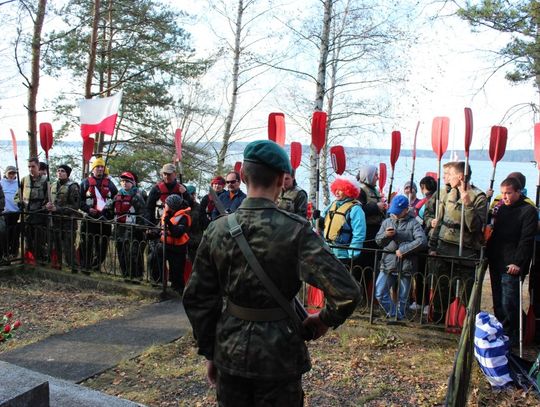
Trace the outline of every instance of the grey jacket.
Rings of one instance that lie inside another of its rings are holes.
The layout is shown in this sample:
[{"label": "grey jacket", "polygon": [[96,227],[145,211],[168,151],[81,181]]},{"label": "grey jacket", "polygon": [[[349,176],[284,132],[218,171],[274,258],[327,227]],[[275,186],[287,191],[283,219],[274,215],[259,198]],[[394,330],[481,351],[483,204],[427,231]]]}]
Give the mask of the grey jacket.
[{"label": "grey jacket", "polygon": [[[399,219],[391,216],[383,221],[379,230],[376,235],[376,243],[386,251],[390,251],[394,253],[383,253],[380,266],[381,271],[388,273],[392,272],[397,272],[397,257],[394,251],[400,250],[403,255],[402,262],[402,273],[407,274],[413,273],[416,269],[417,257],[409,255],[421,250],[427,246],[427,238],[419,222],[411,216]],[[396,234],[392,238],[385,236],[385,232],[388,227],[392,227],[396,230]]]}]

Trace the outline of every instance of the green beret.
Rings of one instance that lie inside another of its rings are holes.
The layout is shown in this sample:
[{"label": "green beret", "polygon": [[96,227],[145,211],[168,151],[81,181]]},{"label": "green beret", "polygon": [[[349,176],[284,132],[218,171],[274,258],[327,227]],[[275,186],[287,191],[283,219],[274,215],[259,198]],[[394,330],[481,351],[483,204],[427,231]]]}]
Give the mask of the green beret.
[{"label": "green beret", "polygon": [[270,140],[258,140],[248,144],[244,151],[244,161],[262,164],[278,171],[288,173],[292,172],[290,161],[288,156],[284,149],[276,143]]}]

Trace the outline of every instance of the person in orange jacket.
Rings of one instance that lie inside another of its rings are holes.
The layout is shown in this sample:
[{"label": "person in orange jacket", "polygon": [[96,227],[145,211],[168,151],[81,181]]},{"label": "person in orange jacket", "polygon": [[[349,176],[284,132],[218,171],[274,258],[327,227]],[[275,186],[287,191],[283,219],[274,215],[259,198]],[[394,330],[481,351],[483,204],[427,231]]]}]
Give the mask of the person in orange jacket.
[{"label": "person in orange jacket", "polygon": [[164,262],[163,255],[168,263],[169,277],[172,289],[182,294],[184,289],[184,285],[183,276],[187,251],[187,244],[189,240],[188,232],[191,226],[191,217],[190,213],[191,209],[179,194],[171,194],[166,199],[164,209],[160,224],[162,229],[158,251],[158,266],[161,274],[163,275],[163,264]]}]

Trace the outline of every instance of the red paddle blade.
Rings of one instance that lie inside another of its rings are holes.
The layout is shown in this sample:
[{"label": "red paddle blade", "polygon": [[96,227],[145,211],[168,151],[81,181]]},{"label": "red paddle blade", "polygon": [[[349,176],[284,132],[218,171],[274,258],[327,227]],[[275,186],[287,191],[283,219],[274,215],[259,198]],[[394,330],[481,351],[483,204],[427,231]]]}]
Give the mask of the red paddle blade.
[{"label": "red paddle blade", "polygon": [[15,134],[13,130],[11,129],[10,129],[12,141],[12,145],[14,153],[14,155],[17,159],[17,144]]},{"label": "red paddle blade", "polygon": [[290,146],[290,159],[293,170],[296,170],[299,166],[301,162],[302,152],[302,147],[301,143],[297,142],[292,142]]},{"label": "red paddle blade", "polygon": [[466,107],[465,109],[464,107],[465,121],[465,147],[464,149],[466,158],[467,157],[469,157],[470,146],[472,141],[473,129],[473,120],[472,111],[470,108]]},{"label": "red paddle blade", "polygon": [[236,173],[240,173],[242,165],[242,162],[238,161],[237,161],[234,166],[234,170]]},{"label": "red paddle blade", "polygon": [[93,154],[95,141],[93,138],[89,137],[83,140],[83,159],[85,162],[89,162]]},{"label": "red paddle blade", "polygon": [[325,144],[326,139],[327,113],[322,111],[316,111],[313,113],[312,124],[312,129],[311,133],[312,137],[312,143],[315,147],[318,155]]},{"label": "red paddle blade", "polygon": [[182,159],[182,130],[178,128],[175,132],[175,143],[176,157],[176,161],[181,161]]},{"label": "red paddle blade", "polygon": [[433,178],[437,181],[438,177],[438,174],[435,172],[426,172],[425,176],[429,176]]},{"label": "red paddle blade", "polygon": [[390,160],[392,168],[394,168],[395,164],[399,157],[401,145],[401,135],[400,131],[393,131],[391,135],[392,139],[391,152],[390,156]]},{"label": "red paddle blade", "polygon": [[507,138],[508,134],[507,128],[500,126],[492,126],[491,131],[489,150],[489,155],[494,167],[500,159],[504,156],[507,142]]},{"label": "red paddle blade", "polygon": [[308,285],[307,296],[307,313],[316,313],[320,311],[324,306],[324,293],[319,289],[315,287]]},{"label": "red paddle blade", "polygon": [[332,164],[334,170],[338,175],[342,175],[345,170],[346,166],[346,160],[345,151],[343,146],[334,146],[330,148],[330,153]]},{"label": "red paddle blade", "polygon": [[379,180],[378,180],[380,192],[381,191],[383,190],[386,183],[387,175],[387,167],[385,163],[380,163],[379,166]]},{"label": "red paddle blade", "polygon": [[439,161],[441,160],[448,147],[449,131],[449,117],[434,117],[432,125],[432,146],[433,150],[437,156]]},{"label": "red paddle blade", "polygon": [[537,164],[537,166],[540,170],[540,123],[536,123],[534,127],[534,157]]},{"label": "red paddle blade", "polygon": [[39,125],[40,141],[41,146],[47,155],[49,153],[48,152],[52,146],[53,142],[53,132],[52,125],[49,123],[40,123]]},{"label": "red paddle blade", "polygon": [[285,143],[285,117],[283,113],[270,113],[268,119],[268,138],[283,147]]}]

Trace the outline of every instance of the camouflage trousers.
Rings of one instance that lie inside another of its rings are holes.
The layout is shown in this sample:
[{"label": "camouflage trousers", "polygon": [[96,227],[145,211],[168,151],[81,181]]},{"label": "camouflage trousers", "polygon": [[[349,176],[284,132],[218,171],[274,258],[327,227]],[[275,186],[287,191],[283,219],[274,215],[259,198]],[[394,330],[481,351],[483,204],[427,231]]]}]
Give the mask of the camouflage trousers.
[{"label": "camouflage trousers", "polygon": [[231,375],[218,370],[216,390],[217,389],[218,406],[223,407],[303,407],[303,392],[301,382],[301,377],[284,380],[274,380],[252,379]]}]

